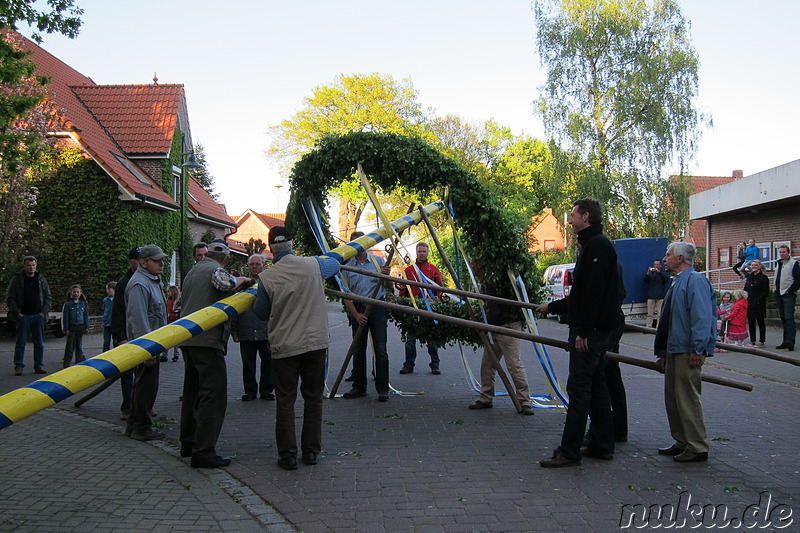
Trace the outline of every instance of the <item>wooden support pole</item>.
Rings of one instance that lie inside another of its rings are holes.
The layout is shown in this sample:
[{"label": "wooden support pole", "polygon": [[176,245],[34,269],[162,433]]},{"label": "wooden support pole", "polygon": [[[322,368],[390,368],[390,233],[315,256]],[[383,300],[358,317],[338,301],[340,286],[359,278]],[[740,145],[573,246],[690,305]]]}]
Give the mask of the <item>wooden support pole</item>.
[{"label": "wooden support pole", "polygon": [[[516,393],[516,390],[509,379],[506,373],[500,364],[499,359],[485,332],[479,331],[480,338],[494,368],[504,385],[517,411],[522,413],[522,405]],[[452,278],[456,282],[458,289],[462,288],[455,271],[441,244],[436,231],[426,213],[420,211],[422,218],[426,225],[441,257]],[[468,298],[465,297],[466,308],[469,315],[472,320],[476,320],[476,316]]]},{"label": "wooden support pole", "polygon": [[[744,353],[773,360],[790,364],[796,366],[800,366],[800,359],[771,352],[767,350],[751,347],[741,346],[719,342],[715,343],[718,348],[733,352]],[[630,330],[648,334],[655,334],[656,330],[655,328],[633,324],[626,324],[625,328]]]},{"label": "wooden support pole", "polygon": [[[436,291],[488,301],[493,301],[507,305],[514,306],[536,310],[540,304],[535,304],[506,299],[501,297],[472,292],[461,289],[455,289],[417,281],[400,278],[380,273],[368,272],[364,272],[364,274],[370,276],[393,282],[399,284],[431,289]],[[343,264],[340,269],[350,271],[361,271]]]},{"label": "wooden support pole", "polygon": [[[385,301],[376,300],[371,303],[392,310],[451,323],[472,329],[492,332],[535,342],[546,345],[569,350],[568,342],[501,327],[433,312]],[[703,381],[748,391],[752,391],[753,385],[749,383],[705,374],[701,375]],[[658,371],[656,361],[648,361],[607,351],[607,357],[627,364]],[[359,296],[348,293],[326,289],[326,295],[336,298],[342,298],[369,303],[369,298]]]}]

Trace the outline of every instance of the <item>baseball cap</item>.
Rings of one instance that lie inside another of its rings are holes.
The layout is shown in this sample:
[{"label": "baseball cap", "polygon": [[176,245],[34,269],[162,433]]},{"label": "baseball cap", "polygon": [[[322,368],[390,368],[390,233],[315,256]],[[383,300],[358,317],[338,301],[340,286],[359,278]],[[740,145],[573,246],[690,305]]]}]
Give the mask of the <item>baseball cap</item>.
[{"label": "baseball cap", "polygon": [[291,241],[292,237],[289,231],[285,227],[279,226],[274,226],[269,230],[268,237],[268,244],[274,244],[281,243]]},{"label": "baseball cap", "polygon": [[138,259],[136,260],[140,259],[141,248],[137,246],[131,249],[128,256],[129,260]]},{"label": "baseball cap", "polygon": [[230,249],[225,243],[221,241],[216,240],[208,244],[208,248],[209,252],[221,253],[225,255],[230,255]]},{"label": "baseball cap", "polygon": [[149,259],[158,260],[163,259],[166,255],[159,246],[152,244],[147,244],[149,245],[142,246],[140,250],[140,260],[145,261],[143,260]]}]

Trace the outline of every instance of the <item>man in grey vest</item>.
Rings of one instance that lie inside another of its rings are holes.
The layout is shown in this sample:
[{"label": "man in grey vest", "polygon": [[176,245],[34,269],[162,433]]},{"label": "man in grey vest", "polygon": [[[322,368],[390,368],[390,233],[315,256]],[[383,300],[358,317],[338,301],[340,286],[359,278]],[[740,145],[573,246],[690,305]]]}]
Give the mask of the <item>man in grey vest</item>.
[{"label": "man in grey vest", "polygon": [[775,278],[775,293],[776,303],[783,326],[783,342],[775,348],[793,351],[796,338],[795,308],[798,288],[800,288],[800,263],[791,257],[789,246],[783,245],[779,247],[779,258]]},{"label": "man in grey vest", "polygon": [[[192,468],[215,468],[229,465],[232,459],[217,454],[216,445],[224,420],[227,403],[227,378],[225,357],[229,335],[229,325],[227,321],[181,343],[185,367],[180,427],[181,457],[191,457]],[[183,283],[181,318],[194,313],[228,296],[239,287],[250,280],[246,277],[235,277],[225,269],[230,259],[230,250],[224,242],[214,241],[208,245],[208,254],[192,267]]]},{"label": "man in grey vest", "polygon": [[315,465],[321,449],[322,417],[325,364],[329,342],[327,312],[327,306],[322,281],[340,271],[340,264],[330,257],[299,257],[294,255],[291,234],[283,227],[276,226],[270,229],[268,238],[274,265],[260,274],[257,299],[254,308],[256,315],[263,320],[269,319],[268,335],[271,349],[276,399],[276,439],[279,456],[278,465],[285,470],[297,470],[297,446],[295,428],[295,404],[299,379],[304,406],[301,448],[304,465]]}]

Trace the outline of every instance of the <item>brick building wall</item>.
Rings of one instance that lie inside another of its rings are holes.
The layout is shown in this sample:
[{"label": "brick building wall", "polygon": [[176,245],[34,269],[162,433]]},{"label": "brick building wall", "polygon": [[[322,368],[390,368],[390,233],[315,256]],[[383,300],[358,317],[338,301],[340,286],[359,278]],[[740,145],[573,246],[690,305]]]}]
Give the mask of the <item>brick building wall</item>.
[{"label": "brick building wall", "polygon": [[[789,241],[793,257],[800,255],[800,226],[797,222],[797,206],[786,206],[768,209],[759,209],[757,213],[746,212],[733,215],[719,215],[708,220],[709,234],[707,269],[711,270],[726,268],[723,272],[713,273],[709,276],[713,284],[738,281],[738,279],[730,268],[737,263],[736,250],[738,242],[754,239],[756,243],[770,243],[770,259],[777,259],[772,248],[773,243]],[[728,250],[728,269],[720,264],[720,251]],[[767,272],[771,279],[774,275],[773,266],[769,265]],[[742,288],[738,284],[727,287]]]}]

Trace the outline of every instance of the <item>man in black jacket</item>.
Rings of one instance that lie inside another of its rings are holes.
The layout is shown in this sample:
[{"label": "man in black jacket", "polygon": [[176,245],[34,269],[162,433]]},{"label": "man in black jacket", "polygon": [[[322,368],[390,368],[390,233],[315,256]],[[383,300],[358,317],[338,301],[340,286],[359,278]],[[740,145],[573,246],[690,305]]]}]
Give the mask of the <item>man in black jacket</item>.
[{"label": "man in black jacket", "polygon": [[577,236],[580,252],[574,272],[574,281],[569,297],[538,306],[539,313],[566,314],[569,327],[570,360],[567,387],[569,406],[561,443],[550,459],[540,461],[540,466],[550,468],[580,465],[582,456],[581,449],[586,429],[587,418],[590,414],[593,426],[592,441],[582,455],[607,460],[613,459],[614,439],[609,396],[605,379],[605,347],[609,332],[619,327],[619,277],[617,269],[617,256],[613,245],[602,233],[602,208],[595,199],[587,198],[575,201],[569,222]]},{"label": "man in black jacket", "polygon": [[37,262],[34,256],[26,256],[23,260],[23,269],[12,280],[7,291],[8,317],[16,321],[16,342],[14,356],[14,363],[15,375],[22,375],[24,364],[24,354],[29,331],[33,339],[34,368],[36,374],[46,374],[44,367],[44,348],[43,333],[52,301],[52,296],[47,281],[37,270]]},{"label": "man in black jacket", "polygon": [[[139,266],[141,247],[135,247],[129,251],[129,269],[117,282],[115,289],[115,294],[112,304],[111,329],[113,343],[115,347],[125,343],[129,340],[127,333],[125,290],[130,279]],[[122,396],[121,413],[120,420],[129,420],[132,401],[132,395],[134,376],[134,370],[132,369],[121,374],[120,379]]]}]

